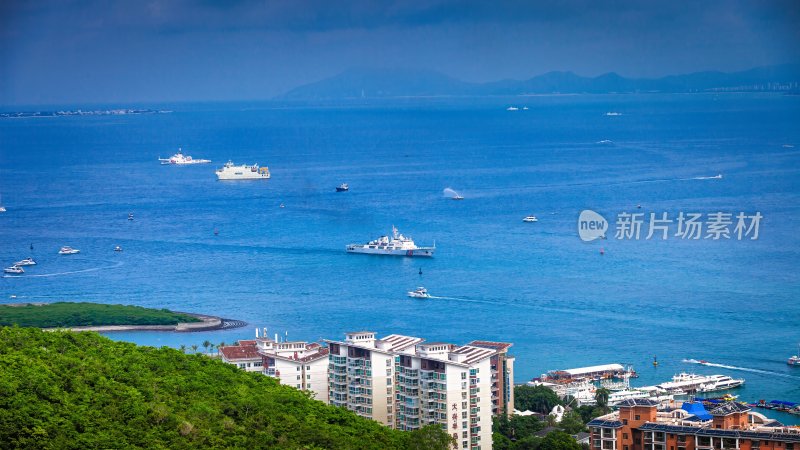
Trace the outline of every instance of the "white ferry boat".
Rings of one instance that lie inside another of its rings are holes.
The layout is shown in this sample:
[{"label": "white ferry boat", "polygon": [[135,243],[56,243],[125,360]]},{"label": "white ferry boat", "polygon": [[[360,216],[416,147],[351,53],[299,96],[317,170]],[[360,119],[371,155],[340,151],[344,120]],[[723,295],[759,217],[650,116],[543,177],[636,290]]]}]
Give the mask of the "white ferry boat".
[{"label": "white ferry boat", "polygon": [[270,173],[268,167],[261,167],[257,164],[249,165],[234,165],[233,161],[229,161],[221,168],[216,170],[216,175],[219,180],[240,180],[263,179],[270,179]]},{"label": "white ferry boat", "polygon": [[160,163],[163,165],[181,165],[196,164],[211,163],[211,160],[203,159],[194,159],[190,156],[186,156],[182,154],[182,149],[179,148],[177,153],[171,157],[166,159],[159,158]]},{"label": "white ferry boat", "polygon": [[675,393],[682,392],[686,393],[701,392],[707,392],[731,389],[742,385],[746,381],[743,379],[736,379],[723,375],[705,375],[689,374],[684,372],[677,375],[673,376],[672,381],[656,385],[659,390],[669,393]]},{"label": "white ferry boat", "polygon": [[431,297],[426,288],[423,287],[419,287],[413,291],[408,291],[408,296],[414,298],[429,298]]},{"label": "white ferry boat", "polygon": [[419,256],[432,257],[435,250],[435,242],[433,247],[420,247],[415,244],[412,238],[399,234],[397,229],[393,225],[392,230],[393,232],[391,240],[388,236],[383,236],[366,244],[350,244],[346,246],[347,253],[357,253],[398,256]]},{"label": "white ferry boat", "polygon": [[14,266],[30,266],[38,264],[32,259],[34,258],[27,258],[22,260],[15,263],[14,262]]},{"label": "white ferry boat", "polygon": [[4,269],[4,273],[13,274],[23,274],[24,270],[20,267],[15,265],[12,266]]},{"label": "white ferry boat", "polygon": [[62,246],[58,253],[62,255],[67,255],[76,254],[80,252],[80,250],[72,248],[68,246]]}]

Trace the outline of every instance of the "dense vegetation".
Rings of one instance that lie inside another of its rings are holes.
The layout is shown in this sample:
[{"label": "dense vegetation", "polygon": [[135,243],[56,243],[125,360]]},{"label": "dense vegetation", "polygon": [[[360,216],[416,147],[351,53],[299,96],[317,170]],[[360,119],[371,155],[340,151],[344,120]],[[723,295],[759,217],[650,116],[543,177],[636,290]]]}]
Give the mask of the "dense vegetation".
[{"label": "dense vegetation", "polygon": [[16,306],[0,305],[0,326],[8,326],[15,325],[45,328],[114,325],[172,325],[189,322],[199,322],[197,318],[185,314],[175,313],[165,309],[158,310],[135,306],[115,305],[88,303],[57,302],[49,304]]},{"label": "dense vegetation", "polygon": [[0,448],[84,449],[91,448],[150,448],[173,449],[206,448],[345,449],[446,449],[449,443],[448,435],[438,427],[428,427],[411,433],[392,430],[349,411],[309,399],[306,394],[260,374],[243,372],[232,366],[201,355],[188,355],[170,348],[140,347],[130,343],[114,342],[95,333],[45,332],[35,328],[0,328]]}]

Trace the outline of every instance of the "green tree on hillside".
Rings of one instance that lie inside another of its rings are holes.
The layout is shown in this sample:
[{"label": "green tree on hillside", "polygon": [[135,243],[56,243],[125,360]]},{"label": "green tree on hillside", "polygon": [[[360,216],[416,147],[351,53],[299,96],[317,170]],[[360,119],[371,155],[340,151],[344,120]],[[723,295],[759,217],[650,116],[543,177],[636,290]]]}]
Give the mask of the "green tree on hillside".
[{"label": "green tree on hillside", "polygon": [[197,344],[193,344],[191,347],[193,351],[193,353],[196,353],[198,348],[198,345]]},{"label": "green tree on hillside", "polygon": [[581,446],[577,442],[570,434],[562,431],[553,431],[546,436],[541,442],[537,450],[581,450]]},{"label": "green tree on hillside", "polygon": [[514,388],[515,405],[516,409],[523,411],[528,410],[545,414],[549,414],[553,407],[562,403],[557,394],[547,387],[541,386],[530,386],[522,385]]},{"label": "green tree on hillside", "polygon": [[596,406],[603,410],[608,410],[608,402],[610,394],[610,390],[606,388],[598,388],[595,393]]}]

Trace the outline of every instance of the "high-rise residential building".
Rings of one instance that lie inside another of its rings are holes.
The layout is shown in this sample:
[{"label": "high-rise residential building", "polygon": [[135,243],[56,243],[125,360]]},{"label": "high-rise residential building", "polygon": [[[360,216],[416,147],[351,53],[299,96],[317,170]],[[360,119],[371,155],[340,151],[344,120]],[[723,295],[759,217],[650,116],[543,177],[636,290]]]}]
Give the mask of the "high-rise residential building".
[{"label": "high-rise residential building", "polygon": [[315,399],[328,402],[328,349],[317,343],[311,343],[300,341],[279,342],[275,340],[262,338],[256,340],[258,352],[262,358],[263,374],[277,379],[283,384],[312,392]]},{"label": "high-rise residential building", "polygon": [[347,332],[344,341],[329,341],[329,400],[331,404],[346,407],[361,415],[401,430],[414,430],[430,424],[438,424],[456,439],[456,448],[473,449],[492,449],[492,416],[498,414],[511,414],[513,410],[513,358],[506,353],[511,344],[485,341],[475,341],[462,346],[441,342],[425,342],[420,338],[393,334],[377,340],[373,331]]}]

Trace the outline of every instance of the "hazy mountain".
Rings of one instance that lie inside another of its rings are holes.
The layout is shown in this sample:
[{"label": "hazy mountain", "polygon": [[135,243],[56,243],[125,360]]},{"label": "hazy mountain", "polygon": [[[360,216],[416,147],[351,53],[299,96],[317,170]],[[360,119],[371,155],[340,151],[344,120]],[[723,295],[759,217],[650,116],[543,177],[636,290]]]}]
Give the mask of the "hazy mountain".
[{"label": "hazy mountain", "polygon": [[656,79],[639,79],[627,78],[615,73],[609,73],[594,77],[583,77],[570,72],[550,72],[525,80],[503,80],[485,83],[469,83],[434,71],[382,69],[351,69],[332,77],[294,88],[279,98],[289,100],[337,99],[354,98],[384,98],[414,96],[472,96],[571,93],[685,92],[730,91],[800,91],[800,64],[761,67],[739,72],[729,73],[711,71],[669,76]]}]

